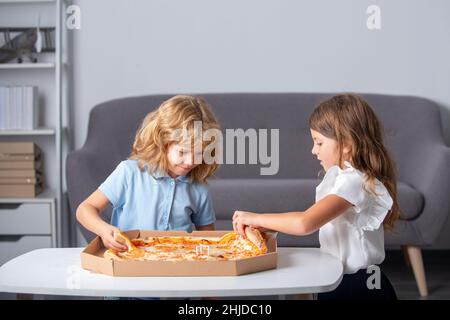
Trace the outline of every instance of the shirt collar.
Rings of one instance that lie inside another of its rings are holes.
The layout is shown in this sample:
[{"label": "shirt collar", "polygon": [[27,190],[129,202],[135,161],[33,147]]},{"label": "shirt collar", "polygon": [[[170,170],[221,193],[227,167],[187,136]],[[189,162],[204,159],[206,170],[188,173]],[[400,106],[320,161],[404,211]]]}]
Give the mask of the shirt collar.
[{"label": "shirt collar", "polygon": [[178,177],[174,179],[164,171],[159,169],[157,170],[151,174],[155,179],[159,180],[166,179],[170,179],[183,182],[188,182],[190,181],[190,177],[189,174],[185,176],[178,176]]},{"label": "shirt collar", "polygon": [[[344,167],[346,167],[346,168],[351,170],[349,171],[353,171],[354,169],[354,168],[350,162],[348,161],[344,161],[343,164],[344,162]],[[344,170],[346,170],[345,168]]]},{"label": "shirt collar", "polygon": [[355,171],[355,169],[350,162],[346,161],[344,161],[344,169],[342,169],[337,165],[335,165],[329,168],[329,169],[325,174],[325,175],[322,180],[324,180],[332,176],[336,177],[339,174],[343,172],[350,172]]}]

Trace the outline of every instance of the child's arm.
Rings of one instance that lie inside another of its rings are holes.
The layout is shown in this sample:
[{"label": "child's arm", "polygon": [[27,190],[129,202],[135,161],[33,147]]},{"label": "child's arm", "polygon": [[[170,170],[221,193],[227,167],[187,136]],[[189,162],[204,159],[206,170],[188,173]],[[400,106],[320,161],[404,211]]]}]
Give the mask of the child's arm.
[{"label": "child's arm", "polygon": [[307,235],[316,231],[326,223],[334,219],[351,207],[351,203],[336,195],[329,195],[316,203],[304,212],[293,212],[274,214],[259,214],[250,212],[236,211],[233,216],[233,229],[244,237],[245,237],[244,229],[246,225],[265,228],[293,235]]},{"label": "child's arm", "polygon": [[196,225],[195,227],[197,231],[211,231],[215,230],[215,227],[214,222],[213,224],[205,225],[204,226]]},{"label": "child's arm", "polygon": [[109,203],[108,199],[100,190],[96,190],[85,200],[78,206],[76,213],[77,220],[87,229],[101,237],[105,247],[115,249],[120,251],[127,250],[127,247],[114,240],[114,231],[119,231],[119,229],[107,223],[100,218],[101,213]]}]

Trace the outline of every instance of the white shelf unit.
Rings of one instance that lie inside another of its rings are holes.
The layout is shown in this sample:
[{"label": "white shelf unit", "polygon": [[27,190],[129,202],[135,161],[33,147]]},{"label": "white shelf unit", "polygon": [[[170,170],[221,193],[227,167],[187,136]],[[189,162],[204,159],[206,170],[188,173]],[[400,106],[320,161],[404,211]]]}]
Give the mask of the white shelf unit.
[{"label": "white shelf unit", "polygon": [[0,136],[52,136],[56,133],[55,129],[51,128],[36,128],[38,129],[30,130],[0,130]]},{"label": "white shelf unit", "polygon": [[0,4],[5,3],[9,4],[14,3],[12,4],[19,3],[53,3],[57,1],[58,0],[0,0]]},{"label": "white shelf unit", "polygon": [[53,63],[20,63],[22,64],[14,63],[3,63],[5,64],[0,64],[0,70],[3,69],[48,69],[55,68],[56,65]]},{"label": "white shelf unit", "polygon": [[[38,85],[40,117],[39,128],[32,130],[6,130],[0,131],[0,141],[33,141],[40,147],[44,161],[44,172],[45,190],[35,198],[0,198],[0,246],[0,265],[5,262],[5,257],[10,258],[27,251],[46,246],[59,247],[68,245],[68,233],[67,219],[64,215],[65,207],[63,203],[64,190],[63,181],[63,151],[67,149],[63,136],[66,132],[63,122],[63,116],[67,116],[67,82],[68,70],[62,66],[68,60],[67,50],[63,46],[67,40],[67,31],[64,25],[64,17],[68,1],[62,0],[0,0],[0,27],[33,27],[37,22],[32,18],[42,14],[46,24],[55,27],[55,53],[43,55],[38,54],[38,63],[31,63],[26,60],[20,64],[13,62],[0,64],[0,86],[15,85]],[[8,16],[8,10],[14,11],[12,15]],[[19,226],[18,217],[21,217]],[[5,25],[8,21],[11,25]]]}]

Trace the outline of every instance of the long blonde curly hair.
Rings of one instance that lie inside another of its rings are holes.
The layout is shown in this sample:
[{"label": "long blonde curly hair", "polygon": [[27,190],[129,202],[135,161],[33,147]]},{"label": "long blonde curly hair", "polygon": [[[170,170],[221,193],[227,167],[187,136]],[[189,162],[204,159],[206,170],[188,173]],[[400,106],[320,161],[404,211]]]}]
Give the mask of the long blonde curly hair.
[{"label": "long blonde curly hair", "polygon": [[393,161],[383,143],[383,130],[380,121],[368,103],[361,97],[355,94],[339,94],[319,104],[315,109],[310,117],[309,122],[310,128],[329,138],[336,140],[339,147],[339,166],[343,168],[343,148],[345,143],[351,145],[351,161],[354,167],[364,173],[366,177],[367,189],[373,193],[375,189],[375,179],[378,179],[385,186],[393,200],[393,205],[383,223],[386,230],[393,230],[395,221],[400,217],[400,210],[397,197],[395,166]]},{"label": "long blonde curly hair", "polygon": [[[131,153],[128,159],[133,160],[138,160],[139,169],[143,170],[147,166],[150,174],[160,170],[167,173],[169,166],[167,155],[169,146],[174,143],[180,143],[192,145],[195,140],[194,124],[199,121],[201,122],[203,131],[210,129],[221,129],[216,118],[207,102],[201,97],[185,95],[177,95],[165,101],[154,111],[149,113],[144,119],[136,134]],[[190,178],[192,182],[206,183],[208,178],[212,176],[219,167],[218,163],[207,164],[202,159],[202,163],[192,169],[190,173]],[[189,132],[188,141],[184,138],[177,133],[181,129],[185,129]],[[203,148],[212,143],[217,143],[217,141],[202,141]]]}]

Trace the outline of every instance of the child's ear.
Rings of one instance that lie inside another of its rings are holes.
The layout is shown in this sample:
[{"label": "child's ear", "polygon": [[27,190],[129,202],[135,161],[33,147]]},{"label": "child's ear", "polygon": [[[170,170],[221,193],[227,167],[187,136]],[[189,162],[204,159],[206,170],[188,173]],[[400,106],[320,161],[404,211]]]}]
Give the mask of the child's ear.
[{"label": "child's ear", "polygon": [[352,148],[351,144],[345,143],[342,150],[344,155],[351,155]]}]

